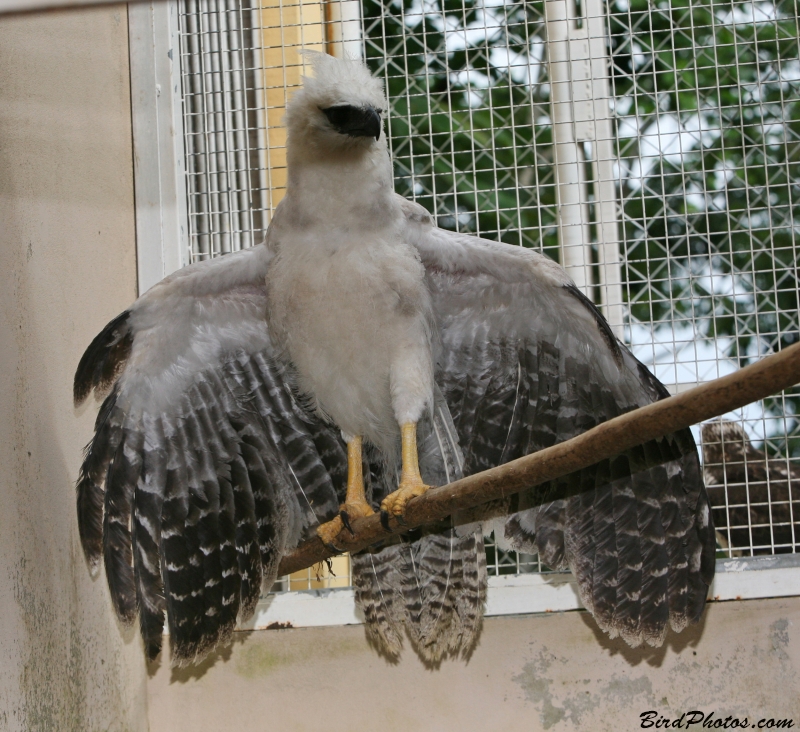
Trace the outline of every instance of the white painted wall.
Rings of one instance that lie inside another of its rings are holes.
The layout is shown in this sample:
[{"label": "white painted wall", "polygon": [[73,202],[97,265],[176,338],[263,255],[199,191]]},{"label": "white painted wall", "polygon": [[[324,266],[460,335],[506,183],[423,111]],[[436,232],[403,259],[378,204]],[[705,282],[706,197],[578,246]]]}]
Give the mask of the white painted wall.
[{"label": "white painted wall", "polygon": [[126,6],[32,16],[0,19],[0,467],[0,730],[49,732],[142,731],[147,729],[145,668],[138,638],[117,628],[103,579],[91,580],[78,545],[73,488],[84,444],[89,440],[96,406],[73,409],[70,382],[81,353],[105,322],[131,303],[136,293],[136,269]]},{"label": "white painted wall", "polygon": [[196,668],[171,670],[166,662],[150,666],[149,703],[151,732],[270,732],[534,732],[545,730],[572,732],[615,732],[640,729],[640,714],[652,710],[672,719],[691,711],[714,712],[714,718],[732,715],[751,724],[762,718],[792,718],[796,730],[800,719],[800,598],[777,599],[710,604],[700,624],[669,638],[663,648],[630,649],[623,641],[605,638],[586,611],[486,619],[478,647],[469,662],[447,661],[437,670],[428,669],[408,650],[396,666],[379,657],[367,644],[362,626],[268,630],[234,634],[233,642]]}]

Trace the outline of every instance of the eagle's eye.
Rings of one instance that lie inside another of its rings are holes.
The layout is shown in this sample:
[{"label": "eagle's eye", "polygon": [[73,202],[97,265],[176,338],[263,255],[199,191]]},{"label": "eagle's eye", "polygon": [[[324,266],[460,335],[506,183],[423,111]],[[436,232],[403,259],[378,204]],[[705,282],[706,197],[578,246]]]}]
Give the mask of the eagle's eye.
[{"label": "eagle's eye", "polygon": [[321,110],[336,131],[351,137],[373,137],[377,140],[379,139],[382,125],[380,115],[382,111],[371,107],[359,107],[351,105],[337,105]]}]

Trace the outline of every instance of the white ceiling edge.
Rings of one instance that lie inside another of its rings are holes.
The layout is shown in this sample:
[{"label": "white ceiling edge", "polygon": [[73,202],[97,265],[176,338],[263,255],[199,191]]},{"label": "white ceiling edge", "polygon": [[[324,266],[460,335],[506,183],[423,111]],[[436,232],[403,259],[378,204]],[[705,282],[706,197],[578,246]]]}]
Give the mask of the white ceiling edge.
[{"label": "white ceiling edge", "polygon": [[[45,12],[57,10],[77,9],[78,10],[88,7],[102,5],[124,5],[127,3],[113,2],[109,2],[109,0],[0,0],[0,15],[7,14],[30,13]],[[133,2],[142,2],[147,0],[133,0]]]}]

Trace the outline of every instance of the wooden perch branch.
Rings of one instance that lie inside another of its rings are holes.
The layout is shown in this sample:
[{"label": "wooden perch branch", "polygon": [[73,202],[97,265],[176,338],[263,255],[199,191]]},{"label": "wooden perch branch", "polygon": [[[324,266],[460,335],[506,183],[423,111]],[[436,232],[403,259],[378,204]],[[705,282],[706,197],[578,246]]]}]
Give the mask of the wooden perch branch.
[{"label": "wooden perch branch", "polygon": [[[389,531],[383,529],[378,514],[353,521],[354,537],[343,531],[337,539],[337,545],[344,551],[357,551],[399,533],[446,518],[454,513],[496,500],[588,467],[644,443],[736,409],[800,383],[800,343],[778,352],[732,374],[612,419],[574,438],[500,466],[434,489],[408,503],[403,526],[392,520]],[[321,562],[335,554],[316,537],[304,543],[280,562],[279,575],[289,574]]]}]

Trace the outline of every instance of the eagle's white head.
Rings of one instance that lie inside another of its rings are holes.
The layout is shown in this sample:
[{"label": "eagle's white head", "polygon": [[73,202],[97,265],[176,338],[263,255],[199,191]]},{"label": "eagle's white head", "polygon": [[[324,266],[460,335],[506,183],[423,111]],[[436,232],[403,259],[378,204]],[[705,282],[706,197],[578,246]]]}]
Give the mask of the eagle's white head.
[{"label": "eagle's white head", "polygon": [[387,104],[381,81],[372,76],[362,61],[335,58],[326,54],[306,51],[304,55],[311,65],[315,75],[304,77],[302,89],[295,93],[287,107],[286,120],[290,147],[304,146],[331,151],[385,146],[385,138],[382,133],[383,117]]}]

